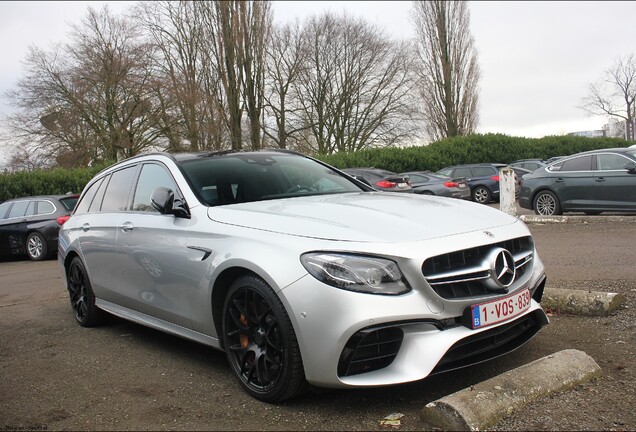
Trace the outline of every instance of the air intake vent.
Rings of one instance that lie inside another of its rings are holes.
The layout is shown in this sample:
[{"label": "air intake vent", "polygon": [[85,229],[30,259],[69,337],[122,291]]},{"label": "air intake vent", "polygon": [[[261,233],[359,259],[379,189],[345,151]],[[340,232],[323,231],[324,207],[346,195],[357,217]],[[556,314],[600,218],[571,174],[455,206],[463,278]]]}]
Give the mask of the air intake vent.
[{"label": "air intake vent", "polygon": [[338,376],[349,376],[381,369],[391,364],[397,355],[403,339],[403,330],[393,327],[388,328],[372,329],[363,330],[358,332],[349,339],[340,357],[338,368]]}]

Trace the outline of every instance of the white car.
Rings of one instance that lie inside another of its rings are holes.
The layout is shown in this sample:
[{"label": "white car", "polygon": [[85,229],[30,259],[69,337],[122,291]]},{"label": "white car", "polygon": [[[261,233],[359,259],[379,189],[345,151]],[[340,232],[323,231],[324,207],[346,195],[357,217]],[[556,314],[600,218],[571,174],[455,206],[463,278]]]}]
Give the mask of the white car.
[{"label": "white car", "polygon": [[75,317],[81,326],[96,326],[104,312],[226,351],[229,363],[245,391],[263,401],[278,402],[299,394],[310,384],[323,387],[382,386],[420,380],[429,375],[480,362],[514,350],[532,338],[548,320],[540,305],[546,277],[529,230],[521,221],[492,208],[465,201],[411,194],[386,194],[314,159],[288,151],[204,153],[200,154],[149,154],[125,160],[99,173],[87,185],[74,212],[60,232],[58,257]]}]

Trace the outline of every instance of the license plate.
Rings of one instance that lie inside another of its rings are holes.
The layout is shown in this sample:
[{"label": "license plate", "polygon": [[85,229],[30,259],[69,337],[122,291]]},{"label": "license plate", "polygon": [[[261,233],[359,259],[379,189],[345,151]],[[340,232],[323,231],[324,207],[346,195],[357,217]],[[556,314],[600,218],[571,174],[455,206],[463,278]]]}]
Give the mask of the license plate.
[{"label": "license plate", "polygon": [[509,296],[500,299],[471,306],[472,328],[476,329],[488,326],[510,319],[519,315],[530,308],[531,300],[529,289],[526,288]]},{"label": "license plate", "polygon": [[466,186],[467,185],[463,183],[459,183],[458,187],[461,188],[465,188]]},{"label": "license plate", "polygon": [[408,184],[406,183],[397,183],[397,186],[400,188],[404,188],[408,187]]}]

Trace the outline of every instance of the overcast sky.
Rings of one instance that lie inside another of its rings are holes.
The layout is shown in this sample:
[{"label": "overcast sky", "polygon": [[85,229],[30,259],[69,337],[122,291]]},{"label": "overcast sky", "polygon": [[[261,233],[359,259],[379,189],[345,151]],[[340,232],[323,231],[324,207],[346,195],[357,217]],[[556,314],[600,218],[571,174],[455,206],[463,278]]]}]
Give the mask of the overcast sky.
[{"label": "overcast sky", "polygon": [[[469,4],[471,16],[471,29],[477,47],[482,75],[480,86],[480,133],[502,133],[515,136],[540,137],[577,131],[601,129],[608,119],[601,117],[590,117],[578,106],[589,84],[601,78],[604,71],[614,64],[618,57],[636,53],[636,2],[617,2],[603,1],[566,2],[474,1]],[[107,2],[115,12],[124,11],[135,2],[71,1],[21,2],[1,1],[0,7],[0,95],[14,87],[22,72],[22,61],[30,44],[45,49],[53,43],[65,41],[70,29],[69,23],[79,23],[89,4],[97,8]],[[362,16],[397,38],[409,38],[415,36],[410,17],[412,4],[408,1],[274,1],[274,17],[279,22],[305,17],[328,10]],[[11,111],[4,98],[0,98],[0,117]],[[7,151],[0,149],[0,165]]]}]

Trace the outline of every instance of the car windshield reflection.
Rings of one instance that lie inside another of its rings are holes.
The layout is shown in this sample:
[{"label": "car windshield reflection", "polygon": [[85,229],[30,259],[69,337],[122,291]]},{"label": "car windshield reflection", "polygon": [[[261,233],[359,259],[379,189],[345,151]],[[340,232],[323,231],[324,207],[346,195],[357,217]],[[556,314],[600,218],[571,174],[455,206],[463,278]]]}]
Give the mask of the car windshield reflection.
[{"label": "car windshield reflection", "polygon": [[301,196],[333,194],[365,191],[361,187],[348,178],[312,159],[282,154],[243,155],[234,153],[184,161],[180,164],[193,187],[199,194],[201,199],[209,206],[216,206]]}]

